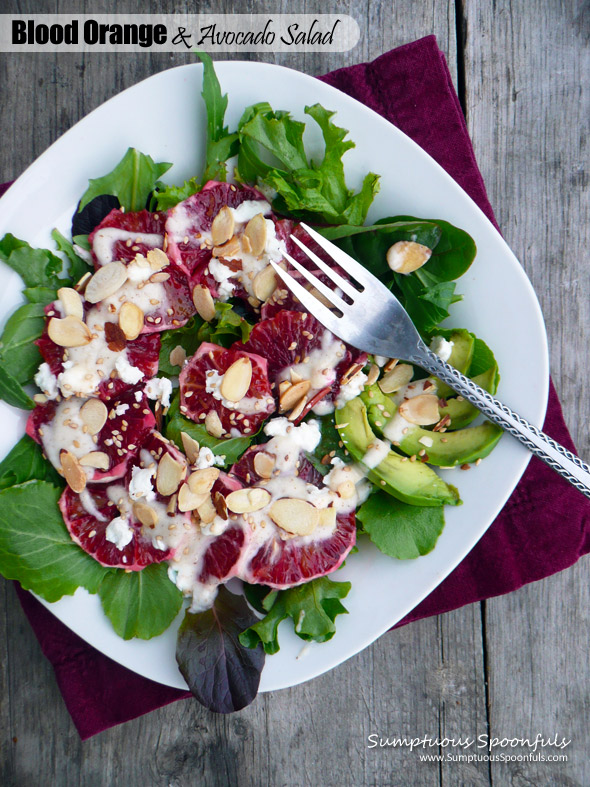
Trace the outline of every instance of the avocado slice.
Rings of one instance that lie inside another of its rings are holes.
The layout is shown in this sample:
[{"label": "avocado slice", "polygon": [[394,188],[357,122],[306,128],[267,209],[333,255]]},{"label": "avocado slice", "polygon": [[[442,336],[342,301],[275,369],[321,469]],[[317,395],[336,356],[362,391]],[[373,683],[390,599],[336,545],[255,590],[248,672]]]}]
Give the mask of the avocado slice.
[{"label": "avocado slice", "polygon": [[[448,427],[448,431],[453,431],[463,428],[472,422],[481,412],[466,400],[460,400],[453,398],[447,400],[447,407],[439,408],[440,416],[449,415],[451,421]],[[494,394],[497,386],[497,380],[498,372],[497,365],[491,367],[487,371],[473,377],[473,381],[488,392]]]},{"label": "avocado slice", "polygon": [[[453,341],[453,346],[450,357],[447,362],[452,366],[465,375],[472,361],[475,342],[475,337],[465,329],[457,329],[453,330],[447,341]],[[444,398],[450,397],[456,395],[455,391],[449,386],[437,378],[434,378],[437,384],[437,393],[439,397]]]},{"label": "avocado slice", "polygon": [[[367,476],[376,486],[401,501],[415,506],[441,506],[445,504],[456,505],[460,503],[459,493],[455,488],[447,484],[427,465],[418,461],[413,462],[390,450],[375,468],[367,469]],[[346,448],[356,461],[362,462],[371,445],[378,443],[378,439],[370,427],[365,404],[357,397],[335,412],[336,427]]]},{"label": "avocado slice", "polygon": [[[434,432],[409,423],[405,427],[406,431],[396,443],[396,447],[408,456],[417,455],[424,451],[429,464],[445,467],[451,467],[475,461],[488,455],[496,445],[503,433],[502,428],[486,421],[483,425],[450,432]],[[393,400],[381,392],[377,385],[363,391],[361,399],[367,405],[369,422],[377,431],[379,435],[387,437],[387,423],[391,422],[391,418],[385,417],[384,412],[393,418],[396,414],[397,408]]]}]

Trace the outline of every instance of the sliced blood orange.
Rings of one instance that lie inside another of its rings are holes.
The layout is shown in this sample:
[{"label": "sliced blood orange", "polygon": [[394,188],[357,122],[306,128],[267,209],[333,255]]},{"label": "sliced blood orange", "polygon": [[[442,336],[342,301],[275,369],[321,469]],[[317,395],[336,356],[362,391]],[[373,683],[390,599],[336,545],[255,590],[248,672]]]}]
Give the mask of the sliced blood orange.
[{"label": "sliced blood orange", "polygon": [[[210,544],[203,556],[198,581],[202,583],[212,582],[212,580],[225,581],[236,574],[240,558],[250,535],[241,522],[231,522],[223,533],[212,539]],[[224,496],[241,487],[240,481],[221,472],[212,489],[213,499],[217,493]]]},{"label": "sliced blood orange", "polygon": [[[254,434],[262,423],[276,409],[268,377],[266,359],[257,354],[246,352],[241,349],[227,349],[211,343],[203,343],[195,354],[183,368],[180,374],[180,409],[183,415],[197,422],[203,422],[209,412],[214,411],[218,416],[225,436],[236,434]],[[207,391],[207,387],[212,388],[213,382],[226,372],[241,357],[250,360],[252,371],[251,382],[243,399],[231,407],[231,402],[222,398],[217,384],[214,391]]]}]

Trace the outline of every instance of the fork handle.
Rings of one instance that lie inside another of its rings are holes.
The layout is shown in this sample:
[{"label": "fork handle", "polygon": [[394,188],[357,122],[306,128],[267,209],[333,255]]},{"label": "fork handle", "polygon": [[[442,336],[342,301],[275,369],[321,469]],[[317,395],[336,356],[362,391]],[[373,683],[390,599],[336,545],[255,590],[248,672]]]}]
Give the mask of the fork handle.
[{"label": "fork handle", "polygon": [[519,415],[450,365],[442,360],[421,342],[414,357],[409,359],[446,383],[477,408],[492,421],[516,438],[534,454],[546,463],[590,499],[590,467],[579,458]]}]

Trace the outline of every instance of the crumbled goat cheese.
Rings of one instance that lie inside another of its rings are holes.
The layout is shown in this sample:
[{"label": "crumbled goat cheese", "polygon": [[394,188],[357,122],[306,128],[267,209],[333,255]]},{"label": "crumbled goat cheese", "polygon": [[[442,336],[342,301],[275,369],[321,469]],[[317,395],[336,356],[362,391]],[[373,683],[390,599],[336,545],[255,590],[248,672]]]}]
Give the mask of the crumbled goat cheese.
[{"label": "crumbled goat cheese", "polygon": [[133,528],[129,526],[127,520],[121,517],[117,517],[110,522],[105,531],[105,536],[107,540],[115,545],[118,550],[122,550],[133,539]]},{"label": "crumbled goat cheese", "polygon": [[335,403],[336,409],[340,409],[349,401],[357,397],[362,391],[369,377],[363,372],[359,370],[350,381],[341,386]]},{"label": "crumbled goat cheese", "polygon": [[196,469],[203,469],[217,465],[225,465],[225,455],[214,455],[212,451],[207,447],[201,446],[195,465]]},{"label": "crumbled goat cheese", "polygon": [[136,500],[143,498],[147,501],[153,501],[156,497],[152,482],[155,472],[154,468],[147,468],[133,467],[131,481],[129,485],[129,495],[131,499]]},{"label": "crumbled goat cheese", "polygon": [[435,336],[430,343],[429,349],[437,355],[443,361],[448,361],[451,355],[454,344],[452,341],[448,341],[441,336]]},{"label": "crumbled goat cheese", "polygon": [[55,399],[58,394],[58,384],[57,377],[53,375],[48,364],[46,363],[42,363],[34,377],[34,382],[44,393],[49,399]]},{"label": "crumbled goat cheese", "polygon": [[145,387],[145,393],[149,399],[156,400],[160,400],[163,407],[170,407],[170,398],[172,390],[172,384],[170,380],[166,378],[157,378],[157,377],[149,380]]},{"label": "crumbled goat cheese", "polygon": [[144,376],[143,372],[130,364],[125,356],[121,355],[116,359],[115,367],[120,379],[127,384],[133,385],[139,382]]}]

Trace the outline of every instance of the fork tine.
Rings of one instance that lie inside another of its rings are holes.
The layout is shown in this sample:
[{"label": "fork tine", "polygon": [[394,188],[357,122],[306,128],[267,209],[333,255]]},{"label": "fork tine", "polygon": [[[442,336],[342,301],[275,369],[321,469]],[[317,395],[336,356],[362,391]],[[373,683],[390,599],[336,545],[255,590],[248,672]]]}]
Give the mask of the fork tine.
[{"label": "fork tine", "polygon": [[291,238],[301,249],[317,266],[321,270],[346,294],[353,299],[359,295],[358,290],[352,286],[349,282],[344,279],[334,270],[296,237],[291,234]]},{"label": "fork tine", "polygon": [[[313,274],[309,271],[290,255],[284,252],[284,256],[294,268],[300,272],[307,280],[313,286],[338,309],[343,312],[349,304],[343,301],[337,293],[322,282]],[[360,293],[356,292],[357,296]]]},{"label": "fork tine", "polygon": [[326,328],[336,335],[340,335],[341,329],[339,322],[339,318],[298,282],[288,273],[281,268],[277,263],[270,259],[269,261],[275,271],[285,282],[292,292],[309,312]]}]

